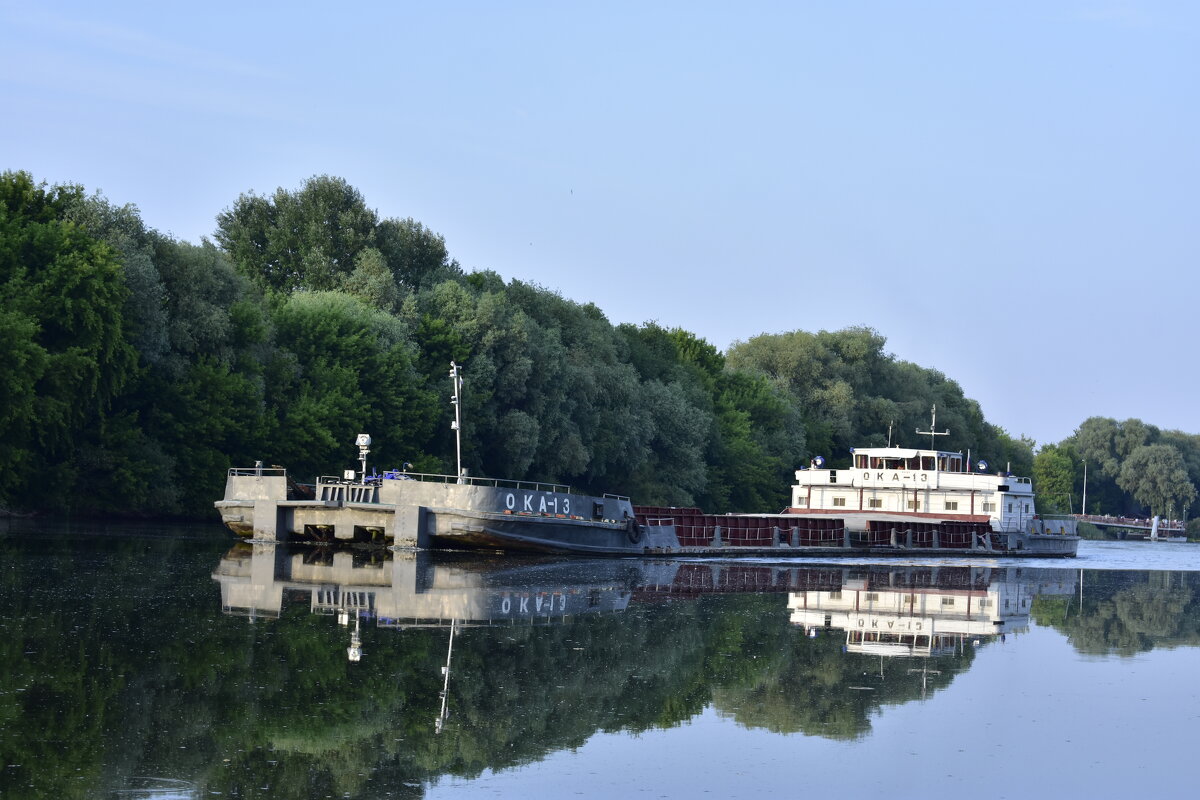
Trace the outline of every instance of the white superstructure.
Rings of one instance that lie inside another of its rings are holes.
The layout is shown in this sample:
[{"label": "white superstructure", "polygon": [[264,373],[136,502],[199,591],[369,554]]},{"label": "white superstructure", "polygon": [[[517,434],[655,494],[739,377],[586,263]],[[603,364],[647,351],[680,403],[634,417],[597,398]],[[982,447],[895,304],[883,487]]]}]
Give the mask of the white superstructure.
[{"label": "white superstructure", "polygon": [[883,519],[926,521],[957,520],[967,522],[989,522],[995,532],[1032,532],[1036,514],[1030,478],[976,471],[962,453],[889,447],[855,448],[849,469],[826,469],[817,465],[796,471],[796,482],[793,486],[790,511],[797,514],[814,513],[843,515],[852,525],[852,520]]}]

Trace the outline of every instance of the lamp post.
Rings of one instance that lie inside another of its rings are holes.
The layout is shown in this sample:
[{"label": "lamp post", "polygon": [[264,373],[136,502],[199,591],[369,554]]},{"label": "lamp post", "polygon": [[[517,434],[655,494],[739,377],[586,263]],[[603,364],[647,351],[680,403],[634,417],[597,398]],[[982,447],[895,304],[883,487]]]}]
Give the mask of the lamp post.
[{"label": "lamp post", "polygon": [[359,451],[359,460],[361,465],[360,474],[360,482],[366,485],[367,456],[370,452],[369,448],[372,443],[372,440],[369,434],[359,434],[356,439],[356,444]]},{"label": "lamp post", "polygon": [[1082,459],[1083,465],[1083,481],[1082,504],[1081,513],[1086,516],[1086,488],[1087,468],[1086,459]]}]

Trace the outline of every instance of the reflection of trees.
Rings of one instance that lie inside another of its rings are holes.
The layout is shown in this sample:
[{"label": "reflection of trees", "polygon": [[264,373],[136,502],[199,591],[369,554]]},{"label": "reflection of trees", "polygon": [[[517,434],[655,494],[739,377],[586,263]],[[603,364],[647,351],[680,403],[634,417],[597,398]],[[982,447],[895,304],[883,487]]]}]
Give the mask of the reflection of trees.
[{"label": "reflection of trees", "polygon": [[871,715],[884,705],[897,705],[920,698],[925,694],[943,688],[973,661],[973,651],[969,649],[959,656],[945,656],[926,659],[890,658],[842,652],[843,639],[837,634],[810,640],[793,635],[784,645],[779,670],[767,670],[758,682],[750,686],[718,686],[713,689],[714,706],[747,727],[763,727],[778,733],[803,733],[841,739],[857,738],[869,732]]},{"label": "reflection of trees", "polygon": [[224,544],[152,539],[54,540],[36,544],[0,539],[0,555],[11,568],[3,572],[0,600],[10,612],[0,620],[0,760],[25,766],[0,772],[0,795],[60,798],[95,794],[98,787],[123,785],[134,774],[190,779],[207,792],[288,796],[421,794],[421,784],[445,775],[467,776],[535,761],[556,750],[580,746],[597,731],[641,731],[685,722],[711,704],[743,725],[840,738],[861,736],[881,705],[907,702],[945,686],[970,663],[972,653],[929,659],[930,674],[911,672],[925,662],[844,653],[841,633],[824,633],[813,640],[789,623],[783,594],[736,594],[639,602],[620,614],[586,614],[556,625],[466,628],[456,641],[446,731],[434,733],[448,630],[364,628],[364,660],[351,665],[345,657],[346,633],[332,618],[309,613],[308,602],[287,602],[279,619],[264,622],[221,616],[209,573]]},{"label": "reflection of trees", "polygon": [[1179,572],[1096,572],[1084,572],[1082,606],[1079,598],[1041,597],[1034,601],[1033,616],[1040,624],[1055,627],[1067,635],[1076,649],[1082,653],[1130,655],[1160,647],[1200,644],[1200,574]]}]

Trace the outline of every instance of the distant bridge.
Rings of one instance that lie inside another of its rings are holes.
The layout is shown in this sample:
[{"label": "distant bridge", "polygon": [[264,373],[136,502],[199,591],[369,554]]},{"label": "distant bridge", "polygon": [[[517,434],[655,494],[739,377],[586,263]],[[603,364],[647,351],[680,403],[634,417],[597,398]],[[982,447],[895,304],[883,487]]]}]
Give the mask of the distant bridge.
[{"label": "distant bridge", "polygon": [[[1149,535],[1153,527],[1154,519],[1104,515],[1094,515],[1074,514],[1074,518],[1079,521],[1105,527],[1121,528],[1130,531],[1136,531]],[[1158,522],[1158,530],[1160,535],[1167,534],[1183,534],[1186,530],[1186,524],[1179,520],[1164,520],[1160,518]]]}]

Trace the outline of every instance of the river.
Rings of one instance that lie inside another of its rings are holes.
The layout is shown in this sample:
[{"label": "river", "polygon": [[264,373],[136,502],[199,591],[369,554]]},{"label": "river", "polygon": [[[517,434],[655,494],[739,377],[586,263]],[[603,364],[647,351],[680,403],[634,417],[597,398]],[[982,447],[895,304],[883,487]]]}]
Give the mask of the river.
[{"label": "river", "polygon": [[218,526],[59,525],[0,520],[0,796],[6,798],[415,797],[737,797],[856,796],[1028,798],[1063,794],[1105,797],[1182,796],[1200,722],[1200,545],[1141,542],[1082,542],[1077,560],[733,562],[452,557],[234,543]]}]

